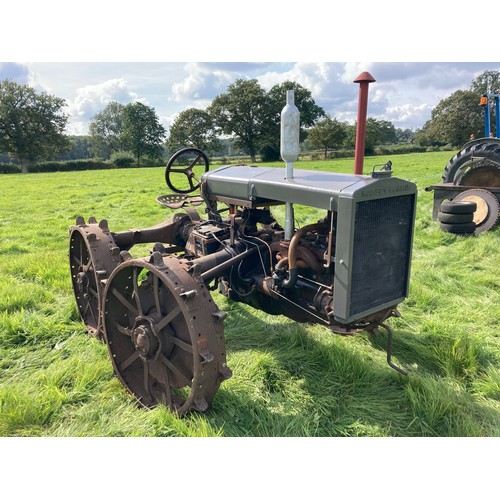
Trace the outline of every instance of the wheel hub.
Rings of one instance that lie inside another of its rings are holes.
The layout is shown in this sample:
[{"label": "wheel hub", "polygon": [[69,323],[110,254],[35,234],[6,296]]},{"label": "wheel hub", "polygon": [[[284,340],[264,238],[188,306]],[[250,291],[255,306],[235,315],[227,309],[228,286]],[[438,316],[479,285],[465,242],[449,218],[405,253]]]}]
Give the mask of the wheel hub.
[{"label": "wheel hub", "polygon": [[87,292],[88,286],[89,286],[89,282],[87,274],[83,271],[82,271],[77,274],[77,275],[76,281],[78,288],[81,293]]},{"label": "wheel hub", "polygon": [[160,350],[160,342],[155,332],[153,322],[147,318],[142,318],[140,323],[135,326],[132,332],[132,338],[134,345],[140,356],[145,362],[158,357]]}]

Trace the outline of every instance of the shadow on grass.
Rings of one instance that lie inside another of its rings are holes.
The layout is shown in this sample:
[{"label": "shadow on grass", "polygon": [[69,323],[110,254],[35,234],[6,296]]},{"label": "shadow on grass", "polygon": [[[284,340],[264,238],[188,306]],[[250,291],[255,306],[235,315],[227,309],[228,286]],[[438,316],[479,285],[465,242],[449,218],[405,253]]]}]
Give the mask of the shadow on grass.
[{"label": "shadow on grass", "polygon": [[254,312],[248,307],[233,303],[224,305],[230,312],[226,324],[226,340],[229,366],[233,369],[233,378],[223,383],[213,402],[213,409],[205,415],[211,425],[222,429],[225,436],[480,436],[498,434],[498,412],[474,397],[459,380],[444,376],[430,337],[401,332],[395,334],[393,356],[411,372],[406,378],[393,370],[385,363],[386,333],[374,337],[365,333],[355,337],[343,337],[331,334],[323,328],[307,326]]}]

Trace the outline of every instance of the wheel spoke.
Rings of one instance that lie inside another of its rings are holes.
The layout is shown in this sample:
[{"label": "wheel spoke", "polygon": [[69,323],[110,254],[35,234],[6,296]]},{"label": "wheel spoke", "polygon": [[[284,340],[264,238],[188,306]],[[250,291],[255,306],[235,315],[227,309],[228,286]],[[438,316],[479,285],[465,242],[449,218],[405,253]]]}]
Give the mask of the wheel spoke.
[{"label": "wheel spoke", "polygon": [[94,308],[91,305],[89,300],[88,305],[89,310],[90,308],[90,312],[95,323],[98,324],[98,321],[96,317],[94,312]]},{"label": "wheel spoke", "polygon": [[160,382],[165,387],[165,391],[166,401],[167,405],[172,408],[172,397],[170,385],[170,380],[167,367],[160,360],[150,362],[150,372],[153,378]]},{"label": "wheel spoke", "polygon": [[129,329],[120,325],[121,324],[116,323],[116,327],[119,332],[128,336],[131,337],[132,333],[133,332]]},{"label": "wheel spoke", "polygon": [[137,309],[129,302],[126,299],[116,288],[112,288],[112,294],[130,311],[136,316],[138,316],[139,315]]},{"label": "wheel spoke", "polygon": [[81,261],[75,256],[77,255],[73,255],[72,257],[73,259],[76,263],[78,267],[82,267]]},{"label": "wheel spoke", "polygon": [[187,383],[184,385],[192,386],[192,382],[190,378],[185,375],[167,358],[162,354],[161,353],[159,358],[161,361],[163,363],[173,372],[183,379]]},{"label": "wheel spoke", "polygon": [[97,291],[90,287],[88,289],[91,294],[95,297],[98,298],[98,294]]},{"label": "wheel spoke", "polygon": [[157,363],[163,368],[161,368],[165,374],[166,384],[166,395],[167,405],[171,408],[173,408],[173,404],[171,391],[170,382],[170,376],[169,378],[167,367],[161,363]]},{"label": "wheel spoke", "polygon": [[139,295],[138,274],[137,267],[134,267],[133,272],[133,279],[134,295],[138,311],[139,311],[139,315],[143,316],[143,311]]},{"label": "wheel spoke", "polygon": [[92,326],[91,322],[89,322],[89,318],[87,316],[88,311],[92,317],[95,324],[95,325],[99,324],[97,319],[93,308],[90,302],[91,301],[87,301],[84,309],[81,313],[81,316],[86,326]]},{"label": "wheel spoke", "polygon": [[136,351],[131,355],[119,365],[118,370],[119,368],[120,373],[122,372],[132,364],[135,360],[139,358],[140,352]]},{"label": "wheel spoke", "polygon": [[170,168],[169,171],[173,173],[181,173],[185,175],[187,175],[186,171],[187,171],[188,168]]},{"label": "wheel spoke", "polygon": [[148,397],[152,400],[152,398],[149,387],[149,377],[150,379],[149,372],[149,363],[144,361],[143,366],[143,380],[144,388]]},{"label": "wheel spoke", "polygon": [[188,353],[193,354],[193,349],[192,345],[185,342],[175,336],[174,335],[171,339],[173,343],[185,351],[190,352]]},{"label": "wheel spoke", "polygon": [[192,168],[194,167],[201,157],[201,155],[198,155],[190,165],[189,167]]},{"label": "wheel spoke", "polygon": [[176,316],[180,314],[181,312],[180,306],[178,306],[173,310],[159,322],[156,326],[158,332],[160,331],[173,320]]}]

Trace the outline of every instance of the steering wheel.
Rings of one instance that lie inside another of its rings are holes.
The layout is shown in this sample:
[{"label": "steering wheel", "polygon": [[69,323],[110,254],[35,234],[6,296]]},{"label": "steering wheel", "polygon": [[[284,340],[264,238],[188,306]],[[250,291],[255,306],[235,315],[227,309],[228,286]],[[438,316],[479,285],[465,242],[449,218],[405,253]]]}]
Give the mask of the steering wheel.
[{"label": "steering wheel", "polygon": [[[176,152],[169,160],[166,167],[165,178],[167,186],[173,191],[177,193],[190,193],[194,191],[200,186],[202,173],[209,171],[209,161],[206,155],[202,150],[195,148],[185,148]],[[181,174],[187,177],[189,188],[177,187],[172,184],[172,174]]]}]

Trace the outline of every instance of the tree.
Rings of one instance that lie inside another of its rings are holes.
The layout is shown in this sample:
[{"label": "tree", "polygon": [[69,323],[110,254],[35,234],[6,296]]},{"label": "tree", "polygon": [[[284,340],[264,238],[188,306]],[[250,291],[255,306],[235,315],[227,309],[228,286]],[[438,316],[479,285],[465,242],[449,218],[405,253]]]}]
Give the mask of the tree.
[{"label": "tree", "polygon": [[495,71],[487,70],[477,77],[471,84],[471,90],[478,92],[481,95],[488,93],[500,93],[500,71]]},{"label": "tree", "polygon": [[154,109],[139,102],[126,105],[123,109],[122,118],[123,131],[120,137],[123,145],[126,149],[132,152],[137,159],[138,165],[142,156],[149,156],[153,158],[161,158],[163,150],[162,145],[163,140],[166,134],[165,128],[160,124],[159,119]]},{"label": "tree", "polygon": [[[500,94],[500,71],[491,71],[487,70],[480,75],[471,83],[471,90],[477,91],[480,96],[490,93]],[[496,124],[496,106],[493,106],[490,102],[490,121],[491,131],[496,134],[499,132],[495,130]],[[484,135],[484,131],[481,135]]]},{"label": "tree", "polygon": [[92,144],[89,136],[67,136],[70,143],[70,148],[66,151],[58,155],[56,159],[59,161],[75,160],[92,158]]},{"label": "tree", "polygon": [[[484,136],[484,113],[479,104],[481,96],[487,93],[500,93],[500,72],[487,70],[472,81],[469,90],[460,90],[456,91],[446,98],[440,101],[438,105],[431,111],[431,118],[416,135],[416,141],[422,145],[451,144],[456,147],[460,147],[470,140],[471,134],[478,138]],[[495,121],[495,111],[492,107],[491,121],[493,132]]]},{"label": "tree", "polygon": [[414,141],[415,137],[415,132],[410,129],[404,129],[398,128],[395,130],[396,134],[396,139],[397,143],[411,143]]},{"label": "tree", "polygon": [[286,104],[286,94],[287,90],[294,90],[294,102],[300,113],[300,123],[301,127],[300,136],[300,141],[303,141],[307,135],[306,128],[313,127],[317,120],[321,117],[326,115],[324,109],[316,104],[310,91],[296,82],[288,80],[282,83],[274,85],[267,94],[267,102],[266,106],[267,116],[265,127],[266,142],[279,150],[280,138],[280,129],[281,113],[283,108]]},{"label": "tree", "polygon": [[236,136],[236,146],[243,148],[245,152],[251,156],[251,161],[255,163],[257,152],[265,133],[263,126],[267,117],[266,110],[266,93],[256,79],[246,80],[240,79],[229,85],[226,93],[217,96],[207,110],[212,117],[215,124],[223,134]]},{"label": "tree", "polygon": [[45,92],[38,93],[30,86],[15,83],[9,80],[3,80],[0,84],[0,152],[8,153],[12,157],[20,161],[22,173],[27,173],[29,164],[39,159],[49,159],[69,147],[69,142],[64,133],[68,118],[61,109],[67,104],[63,99],[50,95]]},{"label": "tree", "polygon": [[[396,130],[394,126],[391,122],[383,120],[378,120],[371,117],[367,119],[366,124],[365,149],[364,154],[373,154],[376,146],[383,144],[393,144],[397,142]],[[347,127],[347,137],[345,142],[348,147],[355,148],[356,130],[356,125]]]},{"label": "tree", "polygon": [[175,150],[184,147],[194,147],[199,148],[205,151],[222,151],[222,145],[217,136],[211,115],[207,111],[191,108],[180,113],[170,128],[170,134],[167,142],[170,149]]},{"label": "tree", "polygon": [[124,105],[115,101],[111,101],[102,111],[91,118],[89,126],[89,132],[92,143],[92,149],[95,154],[105,159],[109,159],[112,153],[122,150],[123,146],[121,140],[121,135],[123,131],[122,114],[123,116]]},{"label": "tree", "polygon": [[469,90],[458,90],[443,100],[432,110],[430,123],[427,128],[428,136],[434,141],[438,141],[451,144],[457,148],[469,141],[471,134],[481,138],[484,134],[484,123],[483,112],[479,104],[480,95],[477,91]]},{"label": "tree", "polygon": [[327,158],[328,149],[333,149],[341,146],[341,145],[347,136],[346,126],[335,118],[331,118],[330,116],[326,115],[324,119],[317,123],[314,127],[309,130],[308,138],[312,147],[316,148],[320,148],[324,150],[324,158]]},{"label": "tree", "polygon": [[423,126],[422,128],[417,130],[415,134],[415,143],[420,146],[428,146],[439,147],[447,145],[447,141],[441,141],[435,138],[431,129],[431,120],[428,120]]},{"label": "tree", "polygon": [[385,144],[393,144],[397,142],[397,136],[395,127],[390,121],[382,120],[377,120],[372,118],[368,118],[367,123],[367,142],[371,147],[372,153],[375,146]]}]

